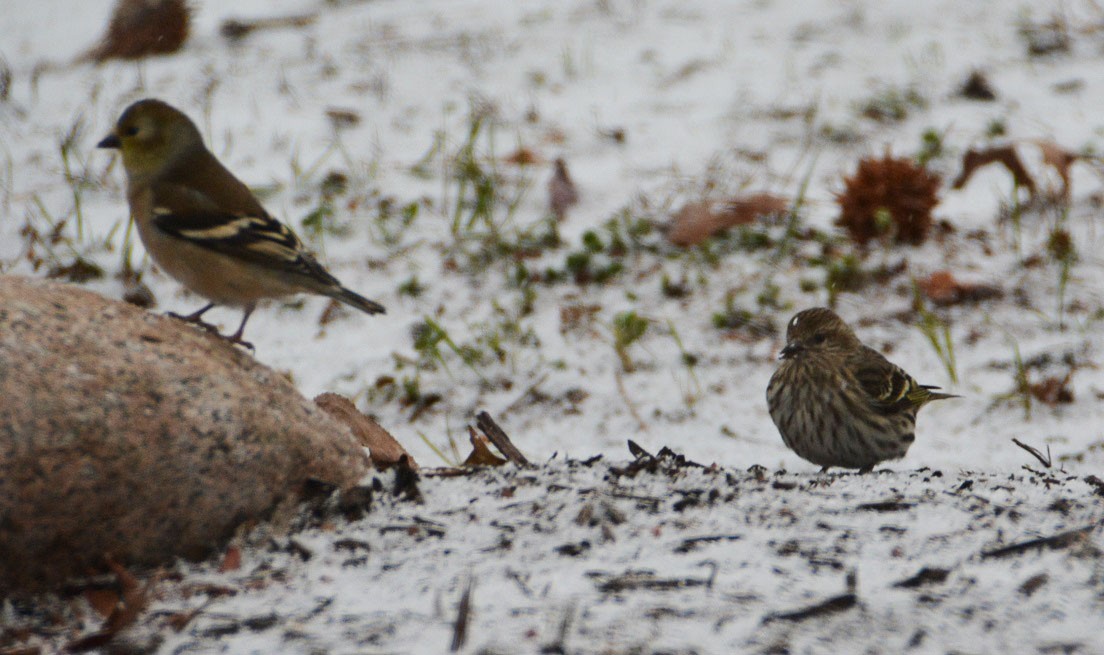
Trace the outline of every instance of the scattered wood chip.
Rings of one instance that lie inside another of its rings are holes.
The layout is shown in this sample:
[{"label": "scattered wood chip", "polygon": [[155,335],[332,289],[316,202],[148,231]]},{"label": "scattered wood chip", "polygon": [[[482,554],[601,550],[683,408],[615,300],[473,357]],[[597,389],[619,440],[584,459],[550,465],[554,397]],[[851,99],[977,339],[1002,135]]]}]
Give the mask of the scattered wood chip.
[{"label": "scattered wood chip", "polygon": [[1018,589],[1020,593],[1026,596],[1030,596],[1049,581],[1049,576],[1045,573],[1040,573],[1030,577],[1022,583]]},{"label": "scattered wood chip", "polygon": [[1104,480],[1094,475],[1089,475],[1084,478],[1084,481],[1094,487],[1094,494],[1104,497]]},{"label": "scattered wood chip", "polygon": [[407,464],[417,470],[418,464],[392,435],[374,420],[357,410],[349,399],[338,394],[326,392],[314,398],[314,402],[329,415],[348,426],[363,446],[369,449],[370,457],[375,466],[384,468],[398,464],[403,457],[407,457]]},{"label": "scattered wood chip", "polygon": [[974,70],[960,87],[959,91],[959,95],[967,99],[988,102],[995,101],[997,96],[987,75],[983,72],[979,70]]},{"label": "scattered wood chip", "polygon": [[939,306],[949,306],[966,303],[974,303],[1003,297],[1003,291],[997,286],[978,283],[965,283],[957,280],[951,271],[936,271],[926,278],[917,280],[917,284],[926,297]]},{"label": "scattered wood chip", "polygon": [[789,208],[789,200],[767,193],[756,193],[743,197],[733,198],[722,202],[700,201],[687,203],[675,215],[666,232],[667,239],[676,246],[686,247],[698,244],[717,233],[735,226],[754,222],[761,217],[785,213]]},{"label": "scattered wood chip", "polygon": [[949,575],[950,569],[923,567],[918,573],[906,579],[894,583],[893,586],[899,588],[916,588],[927,585],[940,583],[944,582]]}]

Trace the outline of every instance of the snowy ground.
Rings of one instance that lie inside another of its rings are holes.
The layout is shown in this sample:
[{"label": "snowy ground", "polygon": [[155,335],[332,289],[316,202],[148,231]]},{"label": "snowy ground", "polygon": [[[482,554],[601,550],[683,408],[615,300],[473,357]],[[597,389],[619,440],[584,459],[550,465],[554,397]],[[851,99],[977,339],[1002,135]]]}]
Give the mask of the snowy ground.
[{"label": "snowy ground", "polygon": [[[565,652],[899,652],[915,640],[917,652],[1104,652],[1100,530],[1072,547],[985,559],[984,550],[1099,523],[1104,509],[1085,477],[1104,470],[1102,338],[1101,180],[1091,164],[1075,164],[1068,214],[1048,205],[1004,222],[1014,193],[1006,171],[984,168],[962,192],[948,188],[965,150],[991,141],[1049,139],[1074,152],[1102,152],[1104,84],[1098,73],[1104,15],[1088,0],[1045,10],[1017,2],[606,2],[493,1],[202,3],[184,52],[140,63],[72,64],[99,36],[111,3],[11,0],[0,18],[0,54],[13,79],[0,109],[0,272],[39,274],[80,254],[109,274],[86,285],[116,298],[126,213],[118,164],[94,146],[129,101],[156,95],[194,117],[214,151],[302,235],[346,284],[389,307],[382,318],[342,313],[322,325],[326,302],[313,298],[258,310],[246,331],[261,361],[288,372],[308,396],[326,390],[351,395],[429,467],[461,461],[474,411],[488,409],[532,460],[560,462],[538,472],[423,480],[424,505],[380,500],[363,521],[299,536],[318,555],[306,561],[249,549],[243,571],[276,557],[262,583],[211,603],[163,652],[441,652],[448,644],[461,588],[473,578],[472,648],[531,653],[552,642],[566,616]],[[875,248],[864,267],[908,261],[907,271],[887,283],[839,294],[837,309],[865,340],[921,379],[964,396],[925,409],[909,456],[874,476],[821,478],[781,444],[763,399],[785,321],[795,310],[828,301],[820,243],[786,244],[782,224],[753,227],[700,249],[681,250],[635,228],[663,223],[684,202],[763,190],[802,201],[801,225],[834,234],[835,194],[863,155],[917,155],[929,131],[943,147],[929,165],[946,179],[937,214],[956,230],[920,248]],[[1003,299],[934,310],[950,331],[957,384],[917,324],[910,281],[940,270],[1003,289]],[[608,462],[627,462],[626,437],[653,451],[664,445],[725,473],[646,474],[611,487]],[[566,159],[583,198],[559,227],[560,246],[533,245],[546,230],[546,184],[555,157]],[[474,218],[457,166],[475,116],[485,117],[469,159],[498,192],[488,218]],[[659,578],[707,579],[717,563],[712,586],[603,592],[589,573],[652,569]],[[310,26],[259,32],[234,45],[217,34],[223,18],[317,13]],[[591,265],[624,267],[606,283],[576,284],[566,267],[592,229],[602,244]],[[844,594],[849,570],[858,574],[854,607],[800,621],[763,618]],[[1067,53],[1031,56],[1023,27],[1058,20],[1072,39]],[[1068,375],[1072,402],[1050,405],[1017,390],[1017,359],[1030,383]],[[1046,242],[1058,225],[1070,230],[1078,255],[1064,293]],[[160,310],[191,310],[201,302],[155,271],[145,273]],[[615,317],[630,310],[647,321],[647,332],[624,350],[636,369],[627,373],[615,348]],[[956,91],[973,69],[985,71],[999,95],[994,103],[962,99]],[[717,329],[712,318],[730,305],[775,330]],[[39,270],[26,259],[25,223],[44,233],[66,219],[57,244],[36,246]],[[575,526],[582,505],[613,506],[625,522]],[[892,587],[926,566],[950,571],[933,590]],[[1049,449],[1060,472],[1029,473],[1036,461],[1010,439]],[[443,536],[382,530],[417,517],[442,524]],[[875,121],[862,115],[873,100],[905,111],[900,121]],[[345,564],[361,555],[332,548],[342,537],[370,543],[364,563]],[[710,535],[740,536],[676,554],[681,539]],[[678,512],[682,492],[701,489],[720,497]],[[327,201],[323,182],[335,172],[347,178],[346,189]],[[505,160],[524,147],[541,161],[522,168]],[[856,508],[888,499],[910,504],[887,513]],[[334,214],[316,231],[302,220],[329,206]],[[360,121],[340,128],[326,113],[352,111]],[[593,546],[573,558],[554,549],[584,540]],[[609,257],[613,232],[628,243],[625,256]],[[1016,589],[1042,571],[1050,580],[1028,593]],[[607,459],[589,468],[561,463],[599,454]],[[238,314],[220,309],[216,319],[232,330]],[[744,473],[755,464],[767,467],[766,482]],[[248,625],[241,620],[274,613],[281,620]],[[160,611],[187,605],[170,597]]]}]

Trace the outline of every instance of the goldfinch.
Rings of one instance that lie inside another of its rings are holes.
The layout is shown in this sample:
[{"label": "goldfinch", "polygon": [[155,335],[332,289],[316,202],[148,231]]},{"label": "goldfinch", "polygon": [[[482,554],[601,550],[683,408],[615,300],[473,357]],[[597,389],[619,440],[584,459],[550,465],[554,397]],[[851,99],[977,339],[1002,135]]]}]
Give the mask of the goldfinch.
[{"label": "goldfinch", "polygon": [[369,314],[384,313],[386,308],[342,286],[306,249],[291,229],[269,215],[249,189],[222,165],[205,146],[197,127],[186,115],[163,101],[148,98],[130,105],[98,147],[119,150],[127,177],[127,197],[131,213],[144,247],[157,265],[187,288],[211,302],[194,313],[177,318],[202,324],[201,315],[218,303],[244,309],[242,323],[229,340],[250,347],[242,338],[245,324],[260,300],[300,293],[312,293],[331,297]]},{"label": "goldfinch", "polygon": [[767,393],[769,412],[787,446],[801,457],[826,469],[834,466],[868,471],[881,461],[903,457],[914,441],[917,412],[930,401],[958,397],[935,391],[938,387],[920,384],[910,375],[876,351],[864,345],[846,323],[829,308],[812,308],[797,313],[788,324],[785,346],[781,352],[782,363],[769,382]]}]

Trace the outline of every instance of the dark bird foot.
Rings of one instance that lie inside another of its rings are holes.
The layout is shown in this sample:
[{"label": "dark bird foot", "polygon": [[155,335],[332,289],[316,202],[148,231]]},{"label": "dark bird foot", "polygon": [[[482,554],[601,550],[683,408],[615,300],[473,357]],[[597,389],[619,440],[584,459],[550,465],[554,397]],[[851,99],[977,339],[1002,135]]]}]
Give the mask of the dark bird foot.
[{"label": "dark bird foot", "polygon": [[238,335],[233,335],[229,336],[219,335],[224,340],[232,344],[243,347],[249,350],[250,352],[255,354],[255,348],[252,343],[244,340]]},{"label": "dark bird foot", "polygon": [[169,312],[165,314],[172,318],[194,325],[203,329],[210,333],[218,334],[218,328],[215,326],[202,320],[194,315],[181,315],[174,312]]}]

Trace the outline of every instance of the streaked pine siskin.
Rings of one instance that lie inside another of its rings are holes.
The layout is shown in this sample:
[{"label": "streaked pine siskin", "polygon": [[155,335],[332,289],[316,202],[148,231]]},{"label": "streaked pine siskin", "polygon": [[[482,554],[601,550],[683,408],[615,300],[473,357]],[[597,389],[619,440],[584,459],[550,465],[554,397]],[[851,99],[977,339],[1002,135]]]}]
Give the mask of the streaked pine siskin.
[{"label": "streaked pine siskin", "polygon": [[801,457],[826,469],[833,467],[856,468],[865,473],[882,461],[903,457],[915,439],[915,423],[918,410],[930,401],[958,396],[933,391],[939,387],[918,384],[914,378],[876,351],[864,345],[847,324],[829,308],[812,308],[797,313],[788,323],[785,348],[780,353],[781,364],[770,380],[767,390],[769,412],[787,446]]}]

